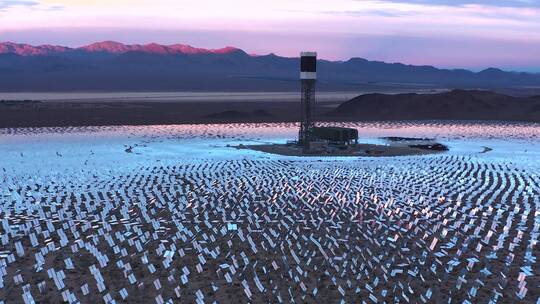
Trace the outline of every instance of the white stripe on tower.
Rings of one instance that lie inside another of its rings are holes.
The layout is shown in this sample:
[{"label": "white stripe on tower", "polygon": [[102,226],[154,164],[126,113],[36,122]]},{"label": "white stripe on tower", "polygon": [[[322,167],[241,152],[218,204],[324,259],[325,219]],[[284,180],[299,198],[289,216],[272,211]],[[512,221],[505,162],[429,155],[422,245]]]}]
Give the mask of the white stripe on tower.
[{"label": "white stripe on tower", "polygon": [[315,80],[317,78],[316,75],[318,73],[314,72],[301,72],[300,75],[300,79]]}]

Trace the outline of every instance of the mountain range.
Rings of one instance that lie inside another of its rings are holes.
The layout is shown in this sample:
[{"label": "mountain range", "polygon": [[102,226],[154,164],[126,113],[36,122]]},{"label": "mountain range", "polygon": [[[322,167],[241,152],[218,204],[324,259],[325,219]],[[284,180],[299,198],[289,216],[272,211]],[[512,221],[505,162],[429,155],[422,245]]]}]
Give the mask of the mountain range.
[{"label": "mountain range", "polygon": [[[105,41],[77,48],[48,45],[36,46],[6,42],[0,44],[0,91],[183,91],[289,91],[298,89],[298,77],[299,63],[298,58],[289,58],[273,55],[251,55],[238,48],[204,49],[182,44],[162,45],[156,43],[128,45],[111,41]],[[540,87],[540,74],[509,72],[491,68],[478,72],[461,69],[440,69],[430,66],[417,66],[368,60],[360,58],[352,58],[346,61],[336,61],[318,60],[318,89],[323,90],[377,90],[387,88],[407,89],[470,88],[496,89],[522,87]]]},{"label": "mountain range", "polygon": [[0,54],[16,54],[22,56],[40,56],[55,55],[59,56],[71,53],[87,53],[122,54],[130,52],[137,52],[153,54],[166,55],[191,54],[191,55],[200,54],[224,54],[238,51],[238,49],[231,47],[227,47],[220,49],[210,49],[196,48],[185,44],[163,45],[154,43],[142,45],[138,44],[132,45],[128,45],[113,41],[104,41],[77,48],[71,48],[62,46],[48,45],[33,46],[26,44],[20,44],[8,42],[0,43]]},{"label": "mountain range", "polygon": [[474,90],[454,90],[435,94],[418,94],[414,93],[398,94],[364,94],[343,103],[326,115],[335,120],[470,120],[530,121],[540,122],[540,96],[517,97],[488,91]]}]

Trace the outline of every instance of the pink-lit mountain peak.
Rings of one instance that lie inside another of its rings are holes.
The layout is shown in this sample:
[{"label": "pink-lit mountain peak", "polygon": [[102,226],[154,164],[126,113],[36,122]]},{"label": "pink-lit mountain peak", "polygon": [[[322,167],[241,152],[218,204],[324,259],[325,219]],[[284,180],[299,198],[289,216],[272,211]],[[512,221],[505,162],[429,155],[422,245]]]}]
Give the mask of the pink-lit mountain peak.
[{"label": "pink-lit mountain peak", "polygon": [[142,45],[140,44],[128,45],[113,41],[103,41],[79,48],[79,50],[82,50],[90,52],[104,52],[116,54],[120,54],[130,52],[141,52],[164,55],[171,54],[225,54],[240,51],[240,49],[232,47],[227,47],[219,49],[213,49],[197,48],[189,45],[183,44],[163,45],[155,43],[151,43]]},{"label": "pink-lit mountain peak", "polygon": [[242,50],[235,47],[229,46],[219,49],[214,49],[213,52],[216,53],[223,54],[227,53],[231,53],[235,52],[242,51]]},{"label": "pink-lit mountain peak", "polygon": [[237,48],[228,46],[223,48],[218,49],[214,49],[196,48],[189,45],[181,44],[175,44],[168,46],[168,47],[180,53],[189,54],[225,54],[237,52],[242,50]]},{"label": "pink-lit mountain peak", "polygon": [[34,46],[26,44],[22,44],[7,42],[3,43],[0,43],[0,54],[9,53],[14,53],[23,56],[32,56],[47,55],[57,53],[61,53],[66,52],[72,50],[69,48],[61,46],[47,45]]},{"label": "pink-lit mountain peak", "polygon": [[194,55],[201,54],[227,54],[237,52],[242,52],[242,50],[230,46],[218,49],[213,49],[197,48],[189,45],[183,44],[163,45],[155,43],[143,44],[145,45],[137,44],[130,45],[112,41],[103,41],[94,43],[81,47],[75,49],[66,47],[48,45],[34,46],[26,44],[19,44],[8,42],[0,43],[0,54],[12,53],[23,56],[34,56],[47,55],[77,51],[81,52],[98,53],[121,54],[132,52],[141,52],[153,54],[167,55],[184,54],[190,54]]},{"label": "pink-lit mountain peak", "polygon": [[90,52],[104,52],[117,54],[124,53],[131,51],[135,51],[140,49],[142,47],[139,45],[126,45],[118,42],[112,41],[104,41],[102,42],[98,42],[85,46],[78,48],[78,50]]}]

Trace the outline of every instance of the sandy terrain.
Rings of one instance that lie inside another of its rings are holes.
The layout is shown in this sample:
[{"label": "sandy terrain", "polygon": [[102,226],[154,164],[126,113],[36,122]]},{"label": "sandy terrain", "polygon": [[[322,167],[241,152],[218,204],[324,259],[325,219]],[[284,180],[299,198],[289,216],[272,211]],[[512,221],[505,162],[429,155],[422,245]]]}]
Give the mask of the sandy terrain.
[{"label": "sandy terrain", "polygon": [[[236,100],[231,102],[225,101],[184,101],[180,102],[164,101],[51,101],[36,103],[0,103],[0,128],[17,127],[47,127],[70,126],[142,125],[180,124],[201,123],[260,122],[288,122],[299,121],[299,101],[258,101]],[[317,105],[316,112],[320,115],[338,106],[339,101],[319,101]],[[256,115],[262,111],[267,115]]]},{"label": "sandy terrain", "polygon": [[[233,123],[251,123],[294,122],[300,119],[299,93],[284,92],[262,93],[153,93],[45,93],[41,95],[37,93],[0,93],[0,124],[0,128],[23,127],[138,125]],[[540,97],[518,97],[483,91],[452,90],[447,92],[428,94],[370,94],[351,99],[357,93],[335,92],[318,92],[315,107],[315,119],[319,121],[355,121],[456,120],[517,121],[540,122]]]},{"label": "sandy terrain", "polygon": [[365,144],[361,144],[353,145],[343,150],[335,148],[324,151],[313,151],[309,152],[303,151],[302,147],[296,145],[282,144],[235,146],[239,149],[248,149],[273,154],[288,156],[319,157],[333,157],[337,156],[346,157],[390,157],[401,156],[422,155],[435,154],[445,152],[440,150],[425,148],[413,147],[405,145],[387,145]]},{"label": "sandy terrain", "polygon": [[[244,101],[259,102],[290,102],[299,100],[300,92],[293,92],[60,92],[56,93],[46,92],[34,92],[16,93],[0,92],[0,100],[38,100],[46,102],[146,102],[150,101],[165,102],[240,102]],[[319,101],[326,102],[343,102],[355,97],[365,92],[350,92],[318,92],[317,96]]]}]

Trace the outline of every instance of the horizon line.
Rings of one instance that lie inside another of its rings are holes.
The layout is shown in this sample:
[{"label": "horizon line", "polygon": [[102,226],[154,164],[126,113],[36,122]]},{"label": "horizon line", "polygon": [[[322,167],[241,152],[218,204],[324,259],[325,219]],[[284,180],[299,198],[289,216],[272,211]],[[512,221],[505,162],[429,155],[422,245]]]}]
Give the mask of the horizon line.
[{"label": "horizon line", "polygon": [[[241,51],[249,56],[254,57],[274,56],[293,59],[300,58],[301,51],[298,52],[298,56],[293,56],[281,55],[274,52],[270,52],[266,54],[258,54],[249,52],[242,48],[230,45],[227,45],[220,48],[211,48],[196,46],[186,43],[159,43],[155,42],[139,43],[126,43],[115,40],[102,40],[76,46],[74,45],[65,45],[57,43],[34,44],[22,42],[4,41],[0,41],[0,45],[10,44],[15,45],[30,46],[34,48],[47,47],[58,47],[68,49],[74,51],[83,49],[87,47],[99,44],[112,43],[122,45],[127,47],[140,46],[144,47],[147,46],[156,45],[165,47],[182,46],[188,47],[197,50],[206,51],[210,52],[228,50],[235,51]],[[407,66],[422,67],[430,67],[442,70],[464,70],[476,73],[488,70],[499,70],[505,72],[513,73],[540,74],[540,67],[534,68],[529,71],[512,69],[501,68],[494,66],[487,66],[482,68],[442,66],[426,64],[414,64],[397,61],[388,61],[355,56],[341,59],[331,59],[318,56],[317,60],[332,62],[347,62],[354,59],[359,59],[371,62],[377,62],[387,64],[399,64]],[[15,54],[21,56],[40,56],[40,54],[36,55],[22,55],[15,52],[1,52],[0,48],[0,55],[5,54]],[[122,54],[138,51],[128,50],[124,52],[117,52],[117,54]],[[182,54],[191,55],[188,53],[183,53],[179,52],[178,54]],[[157,54],[159,52],[148,52]],[[60,50],[55,53],[61,53]]]}]

